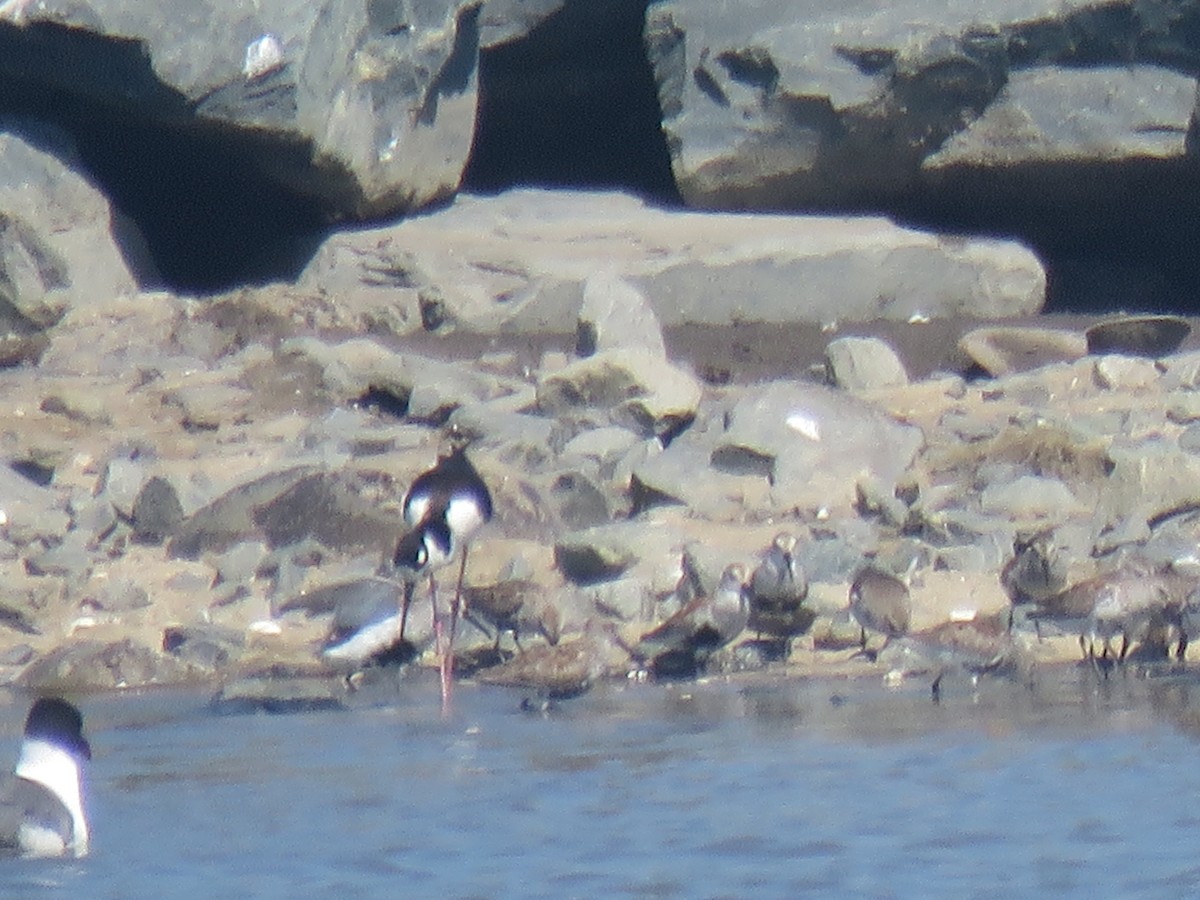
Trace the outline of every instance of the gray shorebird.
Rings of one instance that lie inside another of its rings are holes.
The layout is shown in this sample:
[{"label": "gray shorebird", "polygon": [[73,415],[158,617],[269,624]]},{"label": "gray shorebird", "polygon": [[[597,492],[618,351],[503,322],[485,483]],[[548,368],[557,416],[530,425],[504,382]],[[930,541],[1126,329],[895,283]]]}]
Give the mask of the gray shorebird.
[{"label": "gray shorebird", "polygon": [[[1080,584],[1070,589],[1080,605],[1091,602],[1079,640],[1084,659],[1091,660],[1124,662],[1134,642],[1146,646],[1154,635],[1162,636],[1162,645],[1168,652],[1171,638],[1177,640],[1176,658],[1183,659],[1187,646],[1186,615],[1191,596],[1199,586],[1195,580],[1136,561],[1107,574]],[[1114,653],[1112,642],[1119,635],[1121,639],[1120,649]]]},{"label": "gray shorebird", "polygon": [[808,594],[808,583],[806,573],[795,556],[796,536],[789,532],[780,532],[774,539],[752,574],[749,587],[749,628],[758,633],[786,639],[807,629],[814,617],[811,611],[803,609],[802,605]]},{"label": "gray shorebird", "polygon": [[[424,621],[419,622],[415,639],[411,620],[405,637],[401,639],[401,614],[397,608],[398,592],[411,590],[411,585],[397,585],[394,579],[369,576],[318,588],[307,595],[321,605],[322,611],[332,611],[333,615],[330,630],[322,646],[321,653],[324,659],[338,665],[357,667],[405,663],[413,659],[431,639],[431,624]],[[299,608],[299,604],[285,604],[284,609]]]},{"label": "gray shorebird", "polygon": [[[611,625],[603,625],[589,619],[582,634],[565,639],[561,643],[538,645],[497,666],[482,670],[476,677],[480,683],[522,688],[534,691],[544,703],[576,697],[588,691],[594,682],[608,671],[610,650],[619,646]],[[528,699],[523,706],[531,708],[539,705]]]},{"label": "gray shorebird", "polygon": [[[701,592],[660,625],[642,636],[630,653],[635,659],[649,660],[654,673],[662,675],[693,675],[702,668],[712,653],[729,643],[745,629],[749,615],[745,567],[738,562],[725,567],[718,584],[711,593]],[[685,570],[684,579],[691,579],[689,573]]]},{"label": "gray shorebird", "polygon": [[955,618],[919,632],[911,632],[896,639],[880,652],[880,660],[889,666],[890,671],[905,674],[919,671],[932,672],[931,695],[935,703],[940,701],[942,680],[949,674],[965,672],[975,683],[981,675],[1006,671],[1017,663],[1016,649],[1011,636],[1011,608],[1006,608],[989,615],[972,615],[968,618]]},{"label": "gray shorebird", "polygon": [[[492,518],[493,509],[490,491],[467,457],[461,445],[440,458],[434,467],[414,479],[403,501],[403,515],[411,530],[398,541],[393,558],[394,567],[407,585],[401,603],[400,639],[403,639],[412,592],[412,586],[419,575],[428,574],[438,648],[443,704],[447,709],[452,690],[454,641],[460,612],[469,540]],[[455,593],[450,605],[448,631],[443,635],[437,609],[435,569],[450,563],[456,556],[460,561]]]},{"label": "gray shorebird", "polygon": [[875,632],[885,635],[885,645],[892,638],[904,635],[909,630],[911,617],[911,601],[908,587],[900,578],[872,566],[866,566],[859,570],[852,583],[849,594],[850,610],[861,631],[861,653],[874,657],[867,649],[867,631]]},{"label": "gray shorebird", "polygon": [[1015,537],[1013,547],[1013,557],[1006,563],[1001,572],[1001,583],[1013,604],[1031,603],[1038,604],[1066,589],[1068,585],[1068,565],[1066,556],[1056,544],[1052,530],[1044,529],[1031,533],[1020,533]]},{"label": "gray shorebird", "polygon": [[82,732],[82,716],[75,706],[60,698],[41,698],[33,704],[27,716],[19,757],[12,777],[0,790],[0,851],[29,856],[86,856],[89,850],[89,829],[82,798],[83,767],[91,757],[90,747]]}]

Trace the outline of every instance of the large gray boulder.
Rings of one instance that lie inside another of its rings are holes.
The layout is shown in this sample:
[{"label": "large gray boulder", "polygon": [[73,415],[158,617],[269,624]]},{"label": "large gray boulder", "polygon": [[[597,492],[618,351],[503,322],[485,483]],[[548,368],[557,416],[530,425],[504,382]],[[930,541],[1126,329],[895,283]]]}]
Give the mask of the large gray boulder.
[{"label": "large gray boulder", "polygon": [[714,208],[794,208],[820,205],[883,206],[936,182],[936,173],[965,166],[995,172],[1029,164],[1184,159],[1195,90],[1193,51],[1187,49],[1195,3],[1169,3],[1015,0],[987,7],[968,2],[938,3],[927,0],[851,5],[802,0],[781,4],[723,4],[668,1],[649,4],[645,39],[658,89],[677,184],[687,203]]},{"label": "large gray boulder", "polygon": [[[945,238],[875,217],[736,215],[658,209],[621,194],[516,190],[494,198],[461,196],[444,211],[390,225],[337,233],[324,242],[300,277],[299,289],[336,295],[342,317],[399,333],[460,327],[478,332],[572,332],[598,305],[598,273],[610,284],[618,281],[642,296],[660,325],[858,321],[958,316],[999,318],[1037,313],[1045,301],[1046,277],[1038,256],[1017,242],[982,238]],[[436,305],[436,321],[426,314]]]},{"label": "large gray boulder", "polygon": [[891,489],[914,460],[924,441],[921,429],[895,421],[875,407],[842,392],[821,385],[779,380],[745,389],[728,408],[708,411],[707,418],[671,443],[663,452],[634,468],[635,490],[643,507],[672,502],[685,504],[700,516],[727,516],[737,507],[764,509],[774,514],[799,510],[815,516],[851,509],[856,502],[858,482],[870,478]]},{"label": "large gray boulder", "polygon": [[[69,308],[98,296],[113,297],[135,292],[135,277],[123,251],[145,275],[150,268],[138,235],[116,214],[106,198],[78,172],[79,162],[70,139],[58,129],[24,120],[0,120],[0,363],[9,364],[35,358],[45,343],[34,339],[60,320]],[[127,237],[123,248],[116,240],[120,233]]]},{"label": "large gray boulder", "polygon": [[249,5],[237,3],[140,3],[135,0],[86,0],[76,3],[15,0],[0,11],[15,27],[0,28],[0,79],[20,83],[31,95],[55,93],[96,109],[134,115],[155,125],[184,128],[239,153],[247,165],[293,190],[318,199],[344,216],[362,217],[416,209],[456,191],[471,145],[475,123],[481,1],[465,0],[411,4],[368,3],[363,0],[329,0],[317,4],[285,0]]}]

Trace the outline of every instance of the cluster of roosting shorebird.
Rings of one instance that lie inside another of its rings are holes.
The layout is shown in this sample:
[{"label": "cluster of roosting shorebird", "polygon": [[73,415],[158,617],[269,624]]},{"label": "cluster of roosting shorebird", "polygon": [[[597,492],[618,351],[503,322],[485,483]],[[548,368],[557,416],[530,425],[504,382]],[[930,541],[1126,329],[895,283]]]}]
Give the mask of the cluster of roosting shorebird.
[{"label": "cluster of roosting shorebird", "polygon": [[[886,664],[892,672],[930,673],[935,700],[945,674],[959,671],[971,675],[1021,670],[1014,633],[1040,638],[1045,627],[1077,633],[1084,659],[1103,672],[1126,660],[1137,645],[1139,658],[1185,658],[1193,600],[1200,597],[1200,577],[1135,559],[1090,580],[1069,585],[1066,558],[1055,545],[1052,530],[1017,536],[1013,554],[999,578],[1012,603],[988,616],[967,609],[932,627],[914,632],[911,588],[919,578],[914,565],[901,574],[889,571],[880,563],[867,558],[852,577],[845,612],[857,630],[857,639],[841,647]],[[551,696],[569,696],[587,688],[604,667],[594,649],[600,639],[621,649],[639,677],[689,678],[708,671],[716,655],[746,633],[757,649],[775,648],[769,658],[787,658],[791,640],[809,630],[818,614],[808,603],[809,582],[797,553],[798,534],[785,529],[748,565],[740,561],[727,565],[713,584],[689,548],[682,551],[679,583],[662,605],[662,622],[631,639],[611,624],[590,623],[582,641],[561,643],[544,628],[550,644],[525,650],[495,668],[478,671],[479,680],[534,687]],[[518,650],[522,591],[490,589],[482,609],[472,609],[472,592],[463,585],[469,541],[492,516],[492,496],[459,444],[413,482],[402,505],[408,527],[392,555],[389,575],[402,586],[399,604],[384,626],[373,621],[374,637],[362,643],[363,622],[340,623],[326,645],[326,655],[366,662],[412,658],[395,650],[404,644],[415,589],[427,578],[444,705],[452,693],[455,633],[460,619],[489,622],[499,647],[500,632],[511,631]],[[434,570],[458,562],[458,578],[447,612],[440,612]],[[721,670],[738,668],[725,653]]]}]

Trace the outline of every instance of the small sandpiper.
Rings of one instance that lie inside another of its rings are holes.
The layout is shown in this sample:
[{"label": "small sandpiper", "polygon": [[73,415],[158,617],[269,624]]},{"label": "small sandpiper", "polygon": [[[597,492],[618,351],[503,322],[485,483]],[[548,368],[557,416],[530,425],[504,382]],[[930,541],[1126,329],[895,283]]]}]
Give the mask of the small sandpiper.
[{"label": "small sandpiper", "polygon": [[[401,639],[412,595],[411,586],[417,575],[428,572],[438,647],[443,706],[448,708],[453,672],[453,647],[460,610],[469,541],[493,515],[492,498],[487,486],[467,457],[462,446],[455,446],[449,453],[440,457],[436,465],[416,478],[407,492],[403,502],[403,515],[411,530],[400,539],[393,557],[394,566],[407,585],[401,603]],[[452,561],[457,555],[460,562],[455,594],[451,603],[449,627],[444,639],[437,613],[436,589],[434,570]]]},{"label": "small sandpiper", "polygon": [[867,650],[867,630],[885,635],[885,642],[908,632],[911,618],[911,601],[908,587],[900,578],[869,565],[859,570],[854,579],[849,594],[850,610],[861,631],[861,653],[873,658],[875,654]]},{"label": "small sandpiper", "polygon": [[[729,643],[745,629],[750,614],[746,586],[746,567],[739,563],[732,563],[725,568],[715,589],[710,593],[702,591],[660,625],[644,635],[630,651],[635,658],[650,661],[655,674],[693,675],[702,668],[712,653]],[[684,582],[692,589],[698,580],[685,564]]]},{"label": "small sandpiper", "polygon": [[785,640],[805,630],[812,622],[814,615],[811,611],[802,609],[802,605],[808,594],[808,583],[806,574],[795,555],[797,540],[793,533],[781,532],[775,536],[771,545],[763,554],[760,562],[752,574],[749,587],[750,612],[748,626],[751,630]]},{"label": "small sandpiper", "polygon": [[1068,562],[1066,554],[1057,546],[1052,529],[1042,529],[1031,533],[1018,533],[1013,542],[1013,556],[1001,569],[1001,583],[1013,604],[1033,603],[1038,604],[1066,589],[1068,585]]},{"label": "small sandpiper", "polygon": [[911,632],[897,639],[879,652],[879,660],[889,667],[887,682],[914,672],[928,671],[934,676],[930,686],[933,702],[940,702],[942,681],[948,674],[959,672],[967,674],[974,686],[981,675],[1004,672],[1017,668],[1018,654],[1011,635],[1012,607],[1007,607],[985,616],[974,610],[954,612],[950,620],[920,632]]},{"label": "small sandpiper", "polygon": [[91,757],[90,747],[82,732],[82,716],[75,706],[60,698],[41,698],[33,704],[26,719],[20,754],[12,777],[0,791],[0,850],[32,857],[63,856],[85,857],[89,850],[89,829],[83,803],[83,766]]},{"label": "small sandpiper", "polygon": [[[1084,658],[1097,664],[1109,661],[1124,662],[1133,643],[1149,644],[1153,635],[1163,635],[1163,651],[1172,637],[1177,640],[1176,659],[1183,660],[1188,642],[1185,622],[1189,600],[1196,587],[1196,581],[1158,568],[1144,561],[1133,560],[1114,571],[1073,588],[1080,596],[1091,597],[1091,606],[1079,639]],[[1121,648],[1114,654],[1111,641],[1120,634]]]}]

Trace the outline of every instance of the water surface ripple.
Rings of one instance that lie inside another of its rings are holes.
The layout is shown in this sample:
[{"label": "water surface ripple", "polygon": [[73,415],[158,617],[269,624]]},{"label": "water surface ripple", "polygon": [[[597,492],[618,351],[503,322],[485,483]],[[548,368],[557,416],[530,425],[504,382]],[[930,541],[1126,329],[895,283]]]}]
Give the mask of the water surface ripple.
[{"label": "water surface ripple", "polygon": [[[922,683],[886,690],[876,681],[742,681],[689,685],[606,686],[543,715],[521,712],[518,694],[463,685],[450,720],[440,719],[435,684],[409,680],[346,711],[279,715],[215,715],[199,693],[164,693],[81,700],[94,750],[90,793],[94,838],[93,856],[81,861],[9,861],[0,866],[0,896],[447,897],[717,897],[826,895],[873,897],[1010,897],[1018,895],[1177,897],[1200,889],[1197,740],[1200,731],[1200,681],[1185,673],[1150,679],[1117,672],[1105,682],[1086,669],[1072,669],[1030,687],[1001,682],[953,686],[935,707]],[[11,758],[27,700],[18,697],[0,710],[0,740]]]}]

